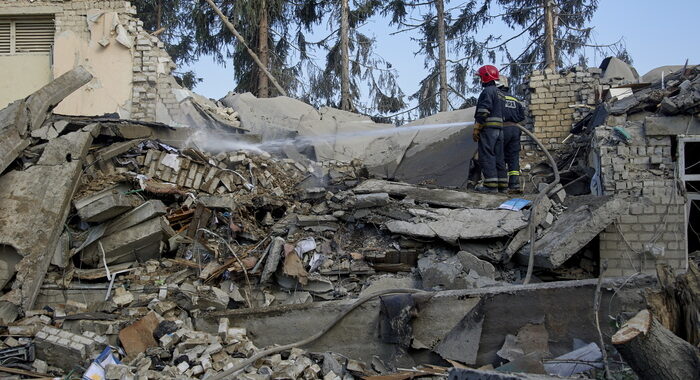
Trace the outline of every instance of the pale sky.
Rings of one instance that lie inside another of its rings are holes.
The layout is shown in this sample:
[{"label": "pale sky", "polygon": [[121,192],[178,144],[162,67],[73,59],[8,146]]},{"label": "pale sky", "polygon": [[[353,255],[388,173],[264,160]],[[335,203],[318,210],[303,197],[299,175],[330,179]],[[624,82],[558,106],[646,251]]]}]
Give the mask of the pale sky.
[{"label": "pale sky", "polygon": [[[623,38],[637,70],[642,75],[654,68],[666,65],[682,65],[688,59],[690,64],[700,64],[700,34],[699,30],[700,0],[600,0],[598,10],[590,25],[594,27],[594,42],[600,44],[613,42]],[[423,57],[414,55],[417,47],[408,34],[390,35],[397,28],[388,26],[388,20],[377,17],[362,27],[361,32],[375,37],[377,41],[375,50],[399,71],[399,83],[405,94],[411,94],[417,90],[419,81],[426,75],[423,66]],[[234,88],[232,66],[223,67],[215,63],[208,57],[204,57],[190,67],[205,80],[196,87],[195,91],[205,96],[218,99]],[[500,33],[506,38],[514,33],[499,25],[494,25],[488,30],[492,33]],[[589,66],[598,65],[603,57],[589,53]],[[318,30],[317,35],[327,34],[326,24]],[[463,1],[451,0],[447,8],[458,5]],[[320,52],[319,57],[325,56]]]}]

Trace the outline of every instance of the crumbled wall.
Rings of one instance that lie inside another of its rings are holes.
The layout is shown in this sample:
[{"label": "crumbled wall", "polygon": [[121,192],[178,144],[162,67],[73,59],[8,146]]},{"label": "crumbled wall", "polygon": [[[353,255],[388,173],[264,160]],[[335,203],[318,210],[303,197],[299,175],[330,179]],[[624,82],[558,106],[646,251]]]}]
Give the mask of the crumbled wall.
[{"label": "crumbled wall", "polygon": [[[77,65],[98,66],[92,68],[95,79],[67,100],[65,105],[59,105],[57,112],[63,111],[68,114],[87,115],[108,111],[120,113],[122,117],[145,121],[159,121],[177,124],[182,121],[183,117],[176,94],[181,88],[171,75],[175,66],[163,47],[163,43],[143,29],[143,23],[136,18],[136,10],[128,1],[88,0],[5,0],[0,3],[0,15],[43,14],[53,14],[55,18],[57,50],[54,54],[57,59],[53,69],[54,78]],[[110,42],[106,47],[96,46],[95,38],[91,37],[88,15],[94,15],[98,10],[108,15],[113,13],[125,30],[132,45],[118,44],[116,28],[107,32]],[[130,54],[131,65],[115,65],[113,70],[104,67],[113,55],[108,49],[126,49]],[[98,89],[112,97],[105,104],[99,103],[104,96]],[[129,91],[123,91],[127,85]]]},{"label": "crumbled wall", "polygon": [[[629,276],[639,271],[654,274],[656,263],[664,263],[676,268],[686,269],[687,263],[687,242],[685,230],[685,197],[677,188],[675,174],[676,164],[673,160],[671,136],[645,136],[643,115],[634,115],[634,122],[622,117],[609,117],[606,126],[597,127],[593,139],[594,151],[599,159],[599,163],[593,163],[594,168],[599,164],[600,182],[603,194],[614,194],[627,198],[630,202],[629,212],[600,234],[600,258],[608,263],[607,276]],[[622,126],[632,137],[629,146],[613,135],[613,126]]]},{"label": "crumbled wall", "polygon": [[[562,146],[562,141],[568,136],[573,123],[584,117],[589,110],[588,106],[594,106],[599,99],[599,95],[607,86],[601,86],[601,69],[597,68],[584,69],[580,67],[575,67],[567,71],[559,72],[548,69],[541,71],[534,70],[528,81],[528,95],[525,100],[529,105],[534,133],[547,149],[556,150]],[[525,143],[524,150],[533,149],[534,145]],[[575,104],[579,107],[571,107]]]}]

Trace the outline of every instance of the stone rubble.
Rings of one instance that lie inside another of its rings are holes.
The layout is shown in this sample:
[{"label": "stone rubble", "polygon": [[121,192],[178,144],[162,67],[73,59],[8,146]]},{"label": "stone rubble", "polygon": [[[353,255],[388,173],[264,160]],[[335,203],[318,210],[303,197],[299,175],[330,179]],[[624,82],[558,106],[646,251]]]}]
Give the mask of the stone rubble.
[{"label": "stone rubble", "polygon": [[[45,112],[29,115],[18,104],[36,99],[31,97],[0,111],[0,136],[6,136],[1,152],[0,201],[0,283],[9,290],[0,299],[0,318],[10,334],[0,344],[0,348],[32,347],[36,354],[23,363],[45,376],[85,370],[107,348],[118,361],[103,368],[107,379],[152,378],[213,378],[260,352],[246,330],[223,316],[215,327],[207,324],[207,317],[237,310],[290,310],[312,302],[352,300],[392,286],[434,291],[506,287],[523,282],[530,245],[536,247],[535,265],[543,270],[536,275],[592,277],[597,269],[586,246],[604,231],[600,241],[607,244],[612,222],[628,207],[627,199],[570,197],[560,184],[537,207],[514,210],[498,208],[509,197],[387,181],[360,160],[314,160],[298,151],[275,155],[257,149],[201,150],[177,138],[179,131],[163,124],[98,117],[64,117]],[[242,379],[348,379],[392,372],[394,365],[360,362],[332,352],[310,352],[294,348],[258,360],[235,375]],[[627,198],[641,195],[660,198],[674,195],[661,189],[671,180],[642,182],[644,189],[621,184],[627,179],[620,169],[649,164],[668,177],[670,142],[664,138],[646,137],[645,148],[610,143],[622,133],[606,126],[592,132],[600,155],[601,188],[628,190]],[[680,89],[676,95],[660,97],[654,91],[638,92],[631,101],[613,103],[614,117],[642,111],[656,100],[664,116],[644,114],[659,133],[658,118],[697,112],[697,76],[672,84]],[[585,88],[597,70],[574,70],[564,74],[534,73],[530,85],[534,88],[565,85],[550,97],[545,90],[533,92],[533,116],[550,117],[549,100],[571,103],[579,91],[585,104],[594,102]],[[414,346],[475,364],[484,316],[476,311],[439,344],[413,342]],[[199,109],[226,120],[235,135],[240,131],[236,111],[199,100]],[[37,92],[60,100],[66,90],[54,84]],[[566,273],[568,261],[576,255],[580,262],[578,273]],[[624,219],[620,223],[653,223],[648,218]],[[153,42],[135,42],[142,55]],[[536,238],[529,243],[530,213]],[[606,156],[613,151],[627,158],[620,160]],[[462,349],[466,338],[471,345],[468,354]],[[575,90],[566,81],[581,83]],[[541,119],[555,124],[563,120]]]}]

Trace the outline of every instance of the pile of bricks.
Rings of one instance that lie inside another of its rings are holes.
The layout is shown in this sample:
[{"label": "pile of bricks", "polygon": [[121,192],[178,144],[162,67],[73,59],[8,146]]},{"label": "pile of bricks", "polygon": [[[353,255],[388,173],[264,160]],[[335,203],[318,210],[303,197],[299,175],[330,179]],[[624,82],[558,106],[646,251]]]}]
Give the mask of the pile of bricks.
[{"label": "pile of bricks", "polygon": [[99,336],[92,332],[87,332],[82,335],[75,334],[71,332],[46,325],[35,336],[36,354],[38,358],[46,362],[52,363],[66,370],[71,370],[76,364],[84,362],[106,347],[106,338],[103,336]]}]

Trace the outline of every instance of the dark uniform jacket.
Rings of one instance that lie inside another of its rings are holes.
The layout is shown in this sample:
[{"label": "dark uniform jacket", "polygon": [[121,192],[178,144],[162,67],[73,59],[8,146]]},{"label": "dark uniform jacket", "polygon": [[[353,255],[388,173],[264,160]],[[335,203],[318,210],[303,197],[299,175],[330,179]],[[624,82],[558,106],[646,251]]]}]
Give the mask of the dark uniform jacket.
[{"label": "dark uniform jacket", "polygon": [[505,98],[501,91],[496,86],[494,81],[486,83],[478,99],[476,107],[475,118],[476,122],[485,127],[502,127],[504,119],[503,118]]},{"label": "dark uniform jacket", "polygon": [[505,126],[518,124],[522,123],[525,119],[525,108],[521,101],[514,97],[509,95],[507,91],[501,90],[504,97],[504,104],[503,121]]}]

